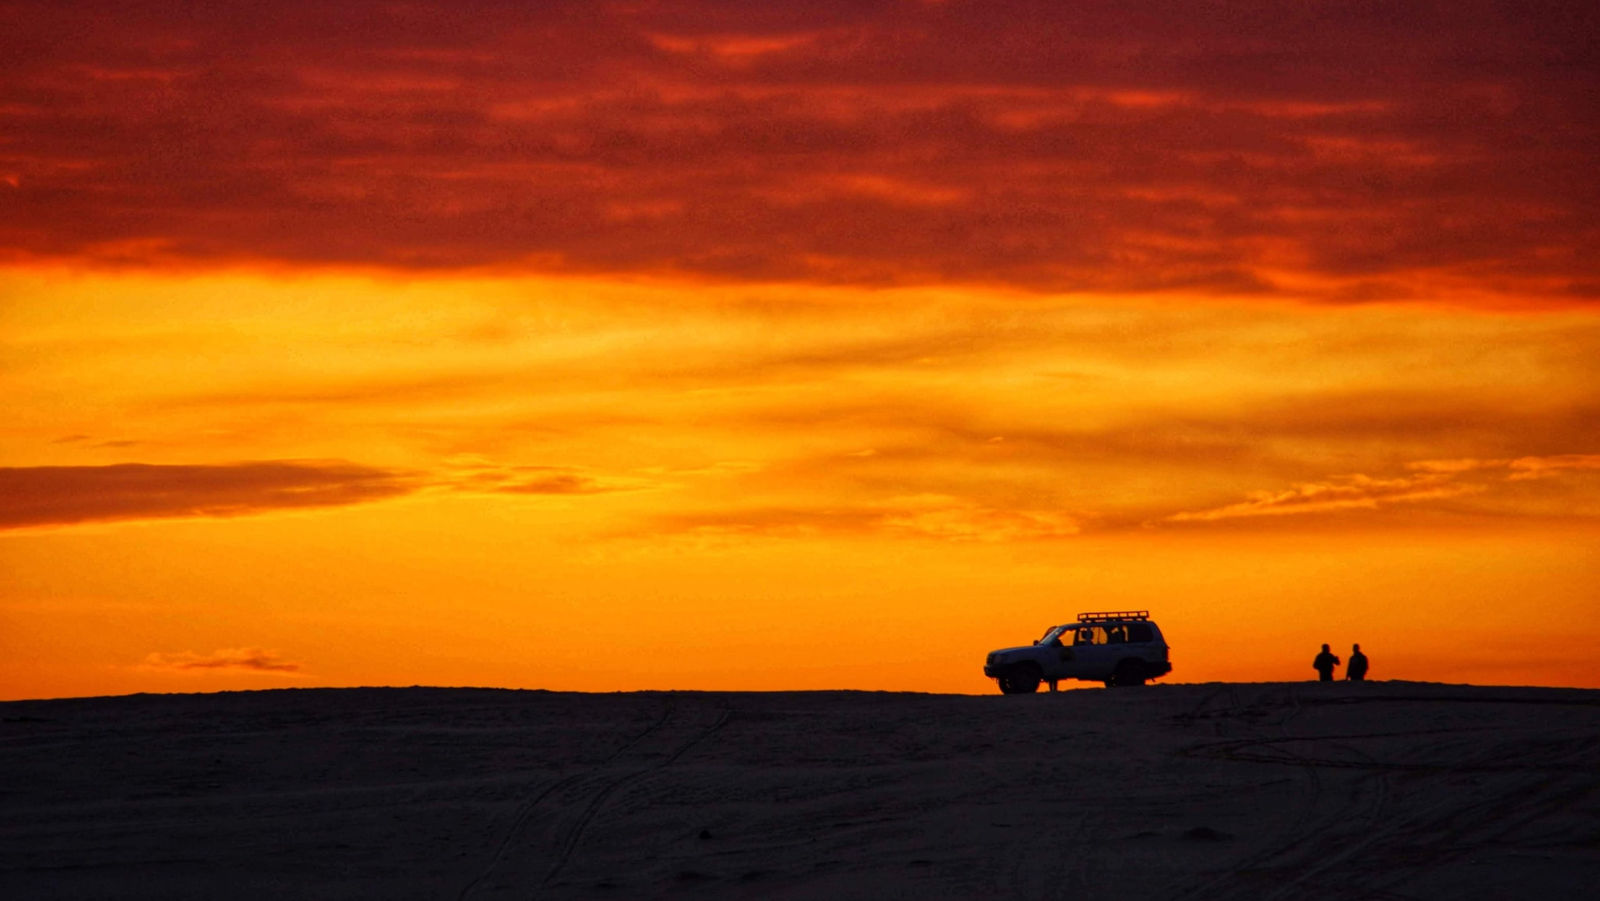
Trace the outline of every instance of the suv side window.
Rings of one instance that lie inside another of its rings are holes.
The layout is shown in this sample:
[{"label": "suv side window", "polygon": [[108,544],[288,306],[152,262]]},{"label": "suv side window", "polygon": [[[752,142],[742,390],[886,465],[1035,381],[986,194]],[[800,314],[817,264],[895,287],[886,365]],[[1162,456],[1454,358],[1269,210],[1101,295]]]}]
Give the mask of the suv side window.
[{"label": "suv side window", "polygon": [[1153,641],[1153,634],[1151,628],[1148,623],[1138,622],[1129,623],[1128,630],[1128,642],[1148,642]]}]

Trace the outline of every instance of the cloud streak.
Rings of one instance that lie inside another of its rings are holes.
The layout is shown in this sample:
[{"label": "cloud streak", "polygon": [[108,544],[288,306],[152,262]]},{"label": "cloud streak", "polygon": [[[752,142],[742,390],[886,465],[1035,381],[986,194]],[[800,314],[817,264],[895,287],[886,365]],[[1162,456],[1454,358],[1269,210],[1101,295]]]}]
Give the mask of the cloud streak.
[{"label": "cloud streak", "polygon": [[186,673],[217,672],[218,671],[280,676],[298,675],[303,666],[299,662],[285,659],[276,651],[250,647],[218,649],[210,654],[199,654],[192,652],[168,653],[155,652],[147,655],[140,667],[147,670]]},{"label": "cloud streak", "polygon": [[[1360,474],[1343,475],[1316,482],[1302,482],[1283,490],[1251,491],[1243,501],[1212,508],[1170,514],[1163,521],[1177,523],[1190,523],[1261,517],[1292,516],[1360,510],[1372,511],[1398,504],[1413,504],[1506,490],[1507,484],[1555,478],[1564,475],[1600,471],[1600,455],[1566,454],[1541,457],[1524,457],[1508,459],[1464,459],[1418,461],[1408,465],[1410,474],[1387,478],[1375,478]],[[1568,506],[1574,513],[1582,509]]]},{"label": "cloud streak", "polygon": [[638,479],[626,480],[615,477],[598,477],[572,467],[546,466],[508,466],[483,463],[458,468],[459,472],[447,478],[448,486],[459,491],[517,495],[588,495],[630,490],[646,487],[648,483]]},{"label": "cloud streak", "polygon": [[0,252],[12,258],[194,266],[237,261],[394,267],[686,273],[711,278],[877,283],[972,281],[1053,290],[1293,295],[1343,303],[1430,296],[1501,305],[1575,303],[1600,298],[1594,155],[1600,124],[1594,105],[1596,13],[1576,3],[1472,3],[1384,11],[1381,26],[1357,6],[1316,2],[1270,12],[1177,4],[792,4],[470,3],[438,8],[372,3],[321,5],[285,0],[256,8],[192,7],[182,18],[124,5],[9,3],[1,81]]},{"label": "cloud streak", "polygon": [[652,519],[651,534],[685,534],[698,537],[801,538],[871,536],[985,544],[1006,542],[1053,540],[1074,536],[1083,529],[1080,517],[1066,511],[1035,508],[1005,508],[949,495],[923,494],[848,505],[825,507],[799,505],[739,506],[724,510],[666,515]]},{"label": "cloud streak", "polygon": [[186,517],[227,517],[257,514],[277,510],[334,507],[398,497],[416,490],[418,484],[411,474],[337,461],[260,461],[213,465],[161,465],[130,463],[101,466],[53,466],[0,468],[0,530],[123,520]]},{"label": "cloud streak", "polygon": [[1359,509],[1372,510],[1392,504],[1444,499],[1483,489],[1479,486],[1451,483],[1441,473],[1389,479],[1377,479],[1357,474],[1316,482],[1299,483],[1286,490],[1251,492],[1244,501],[1216,508],[1193,512],[1180,512],[1165,518],[1170,522],[1202,522],[1253,517],[1313,514]]},{"label": "cloud streak", "polygon": [[1468,459],[1423,461],[1410,465],[1414,469],[1422,472],[1452,475],[1476,472],[1504,472],[1509,481],[1522,481],[1548,478],[1568,473],[1600,470],[1600,454],[1563,454],[1550,456],[1529,456],[1506,459]]},{"label": "cloud streak", "polygon": [[638,476],[592,474],[573,467],[479,463],[447,465],[436,473],[385,469],[341,461],[296,460],[200,465],[163,465],[131,463],[97,466],[0,467],[0,530],[132,520],[198,517],[221,518],[255,515],[282,510],[339,507],[381,501],[425,491],[532,496],[584,496],[645,489],[656,483]]}]

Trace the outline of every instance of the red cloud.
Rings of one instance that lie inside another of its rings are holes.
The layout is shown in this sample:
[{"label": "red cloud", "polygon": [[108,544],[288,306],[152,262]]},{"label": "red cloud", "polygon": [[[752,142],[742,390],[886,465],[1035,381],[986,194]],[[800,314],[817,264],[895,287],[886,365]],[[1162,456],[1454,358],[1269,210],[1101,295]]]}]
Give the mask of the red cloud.
[{"label": "red cloud", "polygon": [[1209,7],[1185,3],[493,4],[200,4],[175,17],[157,5],[9,3],[0,77],[0,255],[186,265],[245,260],[306,264],[688,272],[711,276],[880,282],[970,280],[1052,289],[1296,294],[1347,303],[1418,295],[1552,303],[1600,297],[1595,147],[1600,135],[1592,4],[1466,2],[1368,11],[1342,3]]}]

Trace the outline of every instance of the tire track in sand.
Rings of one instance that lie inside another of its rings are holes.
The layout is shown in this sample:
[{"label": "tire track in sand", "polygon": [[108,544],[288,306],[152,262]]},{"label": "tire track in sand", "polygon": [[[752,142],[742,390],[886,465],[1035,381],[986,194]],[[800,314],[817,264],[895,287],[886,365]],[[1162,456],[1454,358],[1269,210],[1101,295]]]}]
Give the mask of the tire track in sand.
[{"label": "tire track in sand", "polygon": [[541,888],[553,881],[572,859],[589,825],[611,796],[620,789],[672,764],[690,750],[709,738],[723,727],[731,717],[731,710],[720,710],[714,721],[695,732],[664,757],[651,764],[630,771],[607,781],[595,792],[575,821],[570,825],[561,841],[555,862],[540,883]]},{"label": "tire track in sand", "polygon": [[[1361,734],[1260,737],[1203,743],[1181,750],[1182,755],[1291,767],[1316,781],[1318,771],[1349,774],[1339,781],[1350,791],[1330,809],[1324,810],[1317,790],[1303,808],[1302,827],[1234,863],[1210,880],[1169,897],[1177,901],[1238,898],[1261,899],[1333,897],[1353,892],[1366,897],[1400,897],[1393,890],[1428,870],[1446,864],[1522,826],[1565,810],[1582,794],[1571,790],[1574,781],[1593,771],[1593,743],[1583,743],[1534,760],[1511,754],[1502,742],[1480,741],[1473,754],[1452,762],[1381,760],[1360,747],[1361,741],[1440,735],[1495,734],[1493,729],[1458,727]],[[1498,781],[1494,790],[1476,794],[1440,790],[1438,799],[1421,806],[1406,805],[1398,817],[1390,779],[1398,773],[1426,783],[1471,773]],[[1369,866],[1362,860],[1389,847],[1404,852],[1404,865]],[[1286,745],[1308,746],[1311,754]],[[1337,874],[1336,882],[1319,880]]]},{"label": "tire track in sand", "polygon": [[669,695],[658,718],[600,762],[584,770],[549,782],[532,793],[520,806],[486,866],[457,893],[458,901],[489,892],[515,891],[519,897],[536,896],[571,862],[592,820],[618,790],[668,766],[722,728],[732,715],[725,708],[707,723],[707,710],[684,710],[677,698]]},{"label": "tire track in sand", "polygon": [[[1325,783],[1320,768],[1289,752],[1266,761],[1230,756],[1239,747],[1297,741],[1286,726],[1303,711],[1299,695],[1294,686],[1286,686],[1280,698],[1276,693],[1254,698],[1252,704],[1243,704],[1235,686],[1225,686],[1230,706],[1225,710],[1204,715],[1220,718],[1213,729],[1220,737],[1229,723],[1256,733],[1253,737],[1204,742],[1178,750],[1184,757],[1211,757],[1253,763],[1268,762],[1293,766],[1301,777],[1302,798],[1296,808],[1295,823],[1289,834],[1254,850],[1202,883],[1162,894],[1172,901],[1216,901],[1233,898],[1256,900],[1266,888],[1256,877],[1269,871],[1308,841],[1317,840],[1341,830],[1354,816],[1369,824],[1380,817],[1389,797],[1384,781],[1365,799],[1361,798],[1363,785],[1357,782],[1348,796],[1335,795]],[[1274,706],[1284,711],[1276,721],[1253,726],[1247,721],[1252,711],[1263,719]],[[1191,711],[1184,725],[1190,725],[1213,694]],[[1277,737],[1261,736],[1257,729],[1273,729]]]}]

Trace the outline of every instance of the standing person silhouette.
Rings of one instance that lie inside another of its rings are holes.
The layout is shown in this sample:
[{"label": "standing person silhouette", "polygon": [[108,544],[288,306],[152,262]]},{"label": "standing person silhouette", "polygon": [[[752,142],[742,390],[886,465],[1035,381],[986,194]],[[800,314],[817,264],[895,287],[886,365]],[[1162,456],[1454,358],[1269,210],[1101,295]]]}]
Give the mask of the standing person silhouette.
[{"label": "standing person silhouette", "polygon": [[1347,668],[1347,681],[1364,681],[1368,666],[1368,658],[1361,652],[1359,643],[1353,645],[1351,656]]},{"label": "standing person silhouette", "polygon": [[1329,645],[1324,643],[1321,651],[1314,660],[1313,666],[1319,673],[1319,681],[1327,682],[1333,680],[1333,670],[1340,662],[1340,658],[1331,653]]}]

